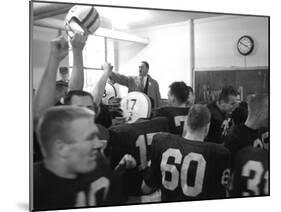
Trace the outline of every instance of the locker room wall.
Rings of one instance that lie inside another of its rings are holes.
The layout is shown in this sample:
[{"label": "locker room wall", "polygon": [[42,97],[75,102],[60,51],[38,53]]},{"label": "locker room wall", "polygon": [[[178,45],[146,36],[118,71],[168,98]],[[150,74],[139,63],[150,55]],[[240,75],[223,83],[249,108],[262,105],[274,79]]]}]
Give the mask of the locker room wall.
[{"label": "locker room wall", "polygon": [[[226,15],[217,17],[199,19],[194,21],[195,55],[195,70],[204,68],[221,67],[228,68],[235,67],[253,67],[268,66],[268,18],[262,17],[252,17]],[[240,55],[237,49],[237,40],[244,35],[250,35],[254,40],[255,45],[252,53],[245,58],[244,56]]]},{"label": "locker room wall", "polygon": [[[118,42],[118,56],[119,72],[126,75],[138,75],[138,70],[139,62],[145,60],[150,64],[149,74],[158,81],[160,88],[161,98],[167,98],[168,86],[174,81],[183,81],[190,85],[191,83],[189,50],[190,52],[190,30],[189,21],[157,26],[132,31],[132,33],[149,39],[149,44],[147,45],[124,42]],[[119,85],[121,97],[127,93],[127,88]]]}]

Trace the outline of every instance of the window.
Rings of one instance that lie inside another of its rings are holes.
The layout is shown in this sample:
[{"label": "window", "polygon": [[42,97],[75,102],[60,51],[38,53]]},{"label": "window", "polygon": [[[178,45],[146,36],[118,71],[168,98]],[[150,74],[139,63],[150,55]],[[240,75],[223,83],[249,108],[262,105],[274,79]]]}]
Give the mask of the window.
[{"label": "window", "polygon": [[[93,35],[89,36],[85,47],[84,48],[83,52],[84,74],[84,88],[82,88],[86,91],[91,92],[100,78],[103,72],[101,68],[102,65],[107,61],[111,63],[113,66],[114,62],[114,55],[113,40],[104,37],[100,37]],[[70,72],[72,71],[73,61],[72,50],[70,50],[69,55]]]}]

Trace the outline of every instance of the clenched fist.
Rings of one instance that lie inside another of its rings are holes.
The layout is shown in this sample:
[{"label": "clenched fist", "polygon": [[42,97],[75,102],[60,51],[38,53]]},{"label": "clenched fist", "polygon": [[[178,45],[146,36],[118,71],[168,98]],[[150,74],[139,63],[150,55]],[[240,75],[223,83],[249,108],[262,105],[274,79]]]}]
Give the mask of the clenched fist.
[{"label": "clenched fist", "polygon": [[73,51],[74,50],[78,50],[82,51],[84,47],[87,40],[88,36],[84,35],[81,33],[75,33],[73,37],[71,38],[70,42],[72,46]]},{"label": "clenched fist", "polygon": [[68,43],[66,39],[62,36],[60,36],[51,41],[51,53],[50,51],[51,56],[53,56],[58,60],[60,61],[64,59],[68,54]]},{"label": "clenched fist", "polygon": [[106,71],[110,74],[112,73],[113,67],[111,64],[112,63],[105,63],[102,67],[102,69]]},{"label": "clenched fist", "polygon": [[126,154],[126,156],[125,154],[121,160],[120,159],[119,166],[123,166],[127,169],[135,168],[136,166],[136,162],[135,158],[128,154]]}]

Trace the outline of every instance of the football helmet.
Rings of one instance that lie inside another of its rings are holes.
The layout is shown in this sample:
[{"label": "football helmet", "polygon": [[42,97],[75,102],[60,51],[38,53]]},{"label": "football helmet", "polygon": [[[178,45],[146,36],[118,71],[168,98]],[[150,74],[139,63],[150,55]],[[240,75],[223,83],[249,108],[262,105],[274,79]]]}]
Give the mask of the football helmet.
[{"label": "football helmet", "polygon": [[97,11],[93,6],[88,6],[76,5],[70,9],[65,18],[65,27],[68,35],[72,38],[75,33],[83,33],[84,35],[93,34],[94,34],[97,29],[99,28],[100,24],[100,17]]}]

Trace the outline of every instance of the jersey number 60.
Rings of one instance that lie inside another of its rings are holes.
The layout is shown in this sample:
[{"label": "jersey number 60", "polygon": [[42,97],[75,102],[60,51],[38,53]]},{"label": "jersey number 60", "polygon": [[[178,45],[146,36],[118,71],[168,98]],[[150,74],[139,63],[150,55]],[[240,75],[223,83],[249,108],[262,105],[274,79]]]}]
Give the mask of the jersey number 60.
[{"label": "jersey number 60", "polygon": [[[206,166],[206,162],[203,156],[200,154],[192,152],[185,156],[183,160],[180,173],[177,169],[175,165],[167,164],[167,162],[170,157],[174,158],[174,164],[181,164],[182,159],[182,155],[180,151],[176,149],[168,149],[163,153],[162,158],[161,165],[162,179],[162,183],[165,188],[169,190],[175,190],[178,186],[180,178],[181,189],[186,196],[194,197],[202,192],[205,170]],[[194,181],[194,185],[187,185],[187,179],[188,173],[190,170],[190,162],[197,162],[197,167]],[[166,180],[167,173],[171,176],[170,181]]]}]

